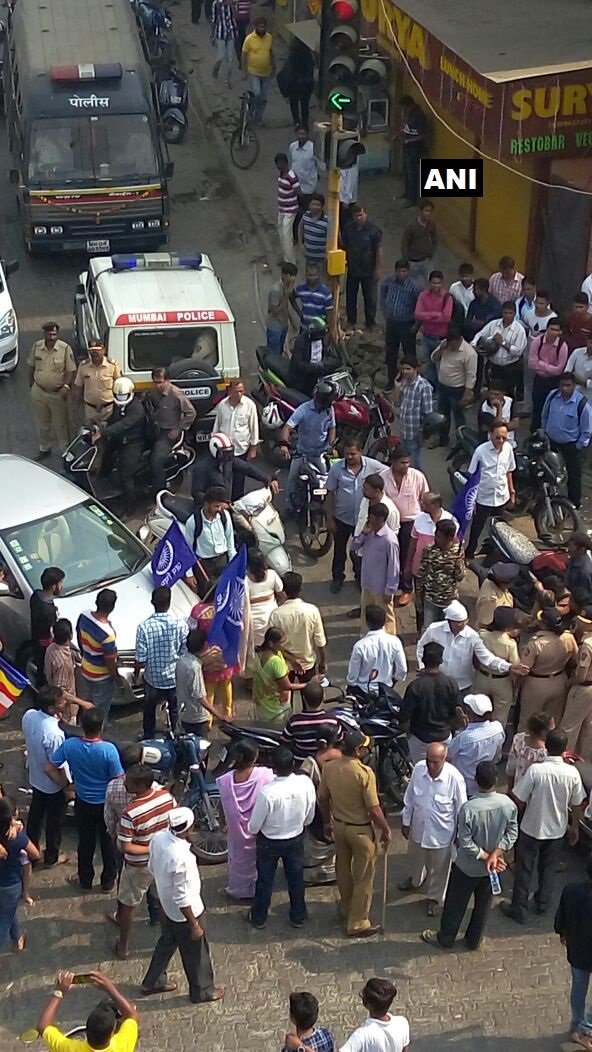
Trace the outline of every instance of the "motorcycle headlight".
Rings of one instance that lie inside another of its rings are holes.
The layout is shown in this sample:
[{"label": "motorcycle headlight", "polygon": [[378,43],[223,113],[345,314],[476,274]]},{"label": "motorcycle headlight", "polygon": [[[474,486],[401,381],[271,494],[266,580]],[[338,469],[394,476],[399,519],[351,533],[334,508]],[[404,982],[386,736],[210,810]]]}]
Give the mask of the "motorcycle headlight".
[{"label": "motorcycle headlight", "polygon": [[16,316],[14,310],[10,308],[0,320],[0,336],[3,337],[14,335],[16,328]]}]

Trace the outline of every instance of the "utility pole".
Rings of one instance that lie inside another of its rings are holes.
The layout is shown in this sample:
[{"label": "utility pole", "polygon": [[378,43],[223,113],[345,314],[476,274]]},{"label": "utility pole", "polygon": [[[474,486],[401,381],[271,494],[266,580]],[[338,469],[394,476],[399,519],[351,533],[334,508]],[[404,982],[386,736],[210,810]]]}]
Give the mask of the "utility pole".
[{"label": "utility pole", "polygon": [[333,144],[337,137],[336,133],[341,132],[343,125],[343,118],[341,114],[334,112],[331,116],[331,129],[329,149],[328,186],[328,205],[329,233],[327,243],[327,272],[329,276],[334,305],[334,315],[337,322],[339,314],[339,303],[341,286],[340,281],[341,276],[345,274],[346,264],[345,252],[339,249],[340,191],[341,173],[339,167],[333,167],[333,162],[337,159]]}]

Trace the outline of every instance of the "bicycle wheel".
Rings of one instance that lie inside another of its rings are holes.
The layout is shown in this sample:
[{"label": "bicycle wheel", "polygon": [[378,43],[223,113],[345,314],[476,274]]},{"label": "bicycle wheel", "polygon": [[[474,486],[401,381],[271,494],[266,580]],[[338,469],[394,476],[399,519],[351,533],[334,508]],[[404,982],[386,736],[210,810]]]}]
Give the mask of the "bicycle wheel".
[{"label": "bicycle wheel", "polygon": [[236,128],[232,134],[230,141],[230,150],[233,163],[239,168],[245,170],[251,167],[255,162],[259,154],[260,146],[259,141],[253,129],[247,126],[241,136],[241,128]]}]

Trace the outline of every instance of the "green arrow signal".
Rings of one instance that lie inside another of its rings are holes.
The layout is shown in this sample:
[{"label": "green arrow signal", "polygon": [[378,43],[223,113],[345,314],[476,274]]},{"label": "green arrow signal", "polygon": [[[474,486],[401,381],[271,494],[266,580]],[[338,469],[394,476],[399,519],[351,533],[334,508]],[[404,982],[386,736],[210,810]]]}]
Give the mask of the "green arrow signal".
[{"label": "green arrow signal", "polygon": [[352,100],[351,96],[345,95],[339,90],[335,90],[329,94],[329,100],[333,108],[339,112],[342,112],[344,108],[351,105],[353,100]]}]

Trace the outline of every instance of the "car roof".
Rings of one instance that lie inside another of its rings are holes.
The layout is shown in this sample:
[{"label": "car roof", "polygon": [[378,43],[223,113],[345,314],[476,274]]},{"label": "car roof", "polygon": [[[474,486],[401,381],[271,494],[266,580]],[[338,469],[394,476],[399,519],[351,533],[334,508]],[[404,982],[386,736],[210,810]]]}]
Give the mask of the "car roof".
[{"label": "car roof", "polygon": [[49,469],[21,456],[10,454],[0,454],[0,491],[2,498],[0,509],[0,530],[5,530],[56,514],[82,503],[88,499],[88,495],[78,487]]},{"label": "car roof", "polygon": [[225,310],[231,323],[235,319],[208,256],[203,255],[201,269],[194,269],[186,266],[122,270],[115,272],[112,268],[111,257],[95,257],[90,262],[89,268],[100,290],[102,304],[110,327],[115,325],[118,317],[131,314],[201,310]]}]

